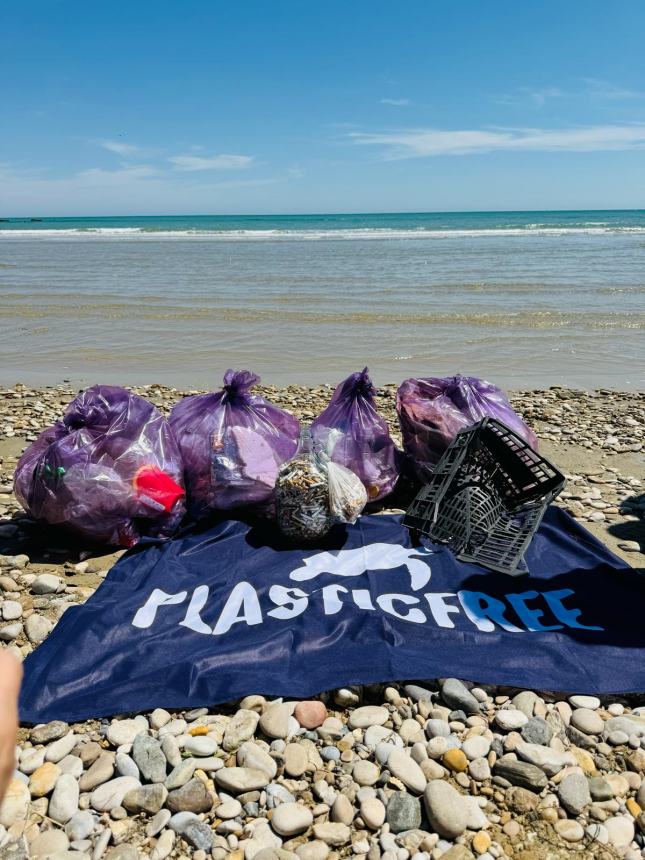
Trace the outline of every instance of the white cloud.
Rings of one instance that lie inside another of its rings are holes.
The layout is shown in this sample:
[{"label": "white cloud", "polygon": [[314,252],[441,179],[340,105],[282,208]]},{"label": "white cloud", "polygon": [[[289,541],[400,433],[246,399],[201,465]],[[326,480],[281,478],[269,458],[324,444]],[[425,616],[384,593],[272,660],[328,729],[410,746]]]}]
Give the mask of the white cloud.
[{"label": "white cloud", "polygon": [[393,106],[407,106],[411,104],[411,100],[408,98],[401,98],[397,99],[393,98],[382,98],[380,101],[381,104]]},{"label": "white cloud", "polygon": [[628,88],[617,86],[606,81],[592,78],[584,78],[583,80],[587,87],[587,94],[595,98],[612,100],[615,99],[636,99],[645,97],[645,92],[633,90]]},{"label": "white cloud", "polygon": [[519,87],[512,92],[495,97],[494,101],[500,104],[515,106],[533,105],[535,107],[543,107],[549,100],[563,98],[567,95],[561,88],[553,87],[547,87],[535,90],[528,87]]},{"label": "white cloud", "polygon": [[280,180],[276,177],[259,177],[252,179],[233,178],[210,182],[207,177],[158,169],[148,164],[125,166],[112,170],[94,167],[66,176],[54,176],[50,171],[23,168],[19,166],[0,162],[0,182],[3,211],[16,215],[140,214],[172,211],[191,213],[198,211],[248,210],[257,204],[257,195],[268,194],[266,190]]},{"label": "white cloud", "polygon": [[639,150],[645,148],[645,124],[629,124],[557,129],[538,129],[532,128],[467,130],[411,129],[380,133],[368,133],[354,132],[349,135],[355,144],[383,147],[383,159],[389,160],[446,155],[464,155],[484,153],[495,151],[570,151],[574,152],[593,151]]},{"label": "white cloud", "polygon": [[540,107],[544,105],[546,101],[551,99],[562,98],[564,94],[560,89],[554,87],[544,88],[544,89],[531,92],[530,97],[533,102]]},{"label": "white cloud", "polygon": [[78,183],[86,187],[126,185],[145,179],[159,177],[160,171],[149,165],[143,164],[123,167],[115,170],[107,170],[100,168],[92,168],[78,172],[74,178]]},{"label": "white cloud", "polygon": [[253,163],[253,157],[244,155],[228,154],[220,154],[208,157],[193,155],[180,155],[171,157],[168,159],[174,166],[176,170],[189,171],[220,170],[236,170],[248,168]]},{"label": "white cloud", "polygon": [[497,103],[514,106],[522,106],[531,105],[540,108],[549,102],[556,99],[576,99],[619,100],[645,98],[645,92],[618,86],[603,80],[592,78],[580,78],[580,86],[568,89],[552,86],[539,89],[532,89],[528,87],[519,87],[511,92],[494,98]]},{"label": "white cloud", "polygon": [[119,141],[106,140],[99,143],[105,149],[115,154],[122,156],[130,156],[140,152],[140,147],[134,145]]}]

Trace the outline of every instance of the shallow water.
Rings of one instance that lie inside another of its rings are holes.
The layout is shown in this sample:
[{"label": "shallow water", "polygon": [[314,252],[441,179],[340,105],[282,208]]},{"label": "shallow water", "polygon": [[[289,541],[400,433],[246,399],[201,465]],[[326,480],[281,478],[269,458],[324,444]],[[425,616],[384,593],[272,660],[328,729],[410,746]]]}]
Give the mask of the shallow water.
[{"label": "shallow water", "polygon": [[216,385],[226,367],[250,367],[273,384],[333,382],[368,363],[377,382],[398,381],[410,375],[476,374],[513,388],[563,383],[583,387],[645,388],[645,212],[420,214],[416,215],[194,218],[43,219],[0,222],[0,383],[61,381],[135,383],[157,381],[184,387]]}]

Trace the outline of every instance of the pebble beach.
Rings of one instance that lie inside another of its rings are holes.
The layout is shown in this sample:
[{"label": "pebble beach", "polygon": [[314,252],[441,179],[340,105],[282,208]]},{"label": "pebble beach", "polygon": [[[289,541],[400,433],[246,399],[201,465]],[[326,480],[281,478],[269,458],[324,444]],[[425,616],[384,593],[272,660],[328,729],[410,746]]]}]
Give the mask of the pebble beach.
[{"label": "pebble beach", "polygon": [[[481,685],[477,679],[452,679],[447,665],[444,679],[401,679],[384,685],[323,691],[316,701],[268,700],[256,694],[224,706],[184,711],[157,710],[71,725],[59,721],[20,729],[15,775],[0,811],[0,860],[39,858],[55,860],[133,860],[137,857],[254,860],[334,860],[346,857],[371,860],[431,860],[586,858],[645,858],[645,695],[597,697]],[[539,435],[540,450],[567,475],[567,487],[557,502],[631,565],[644,568],[645,394],[634,391],[552,389],[513,392],[510,402]],[[90,597],[120,554],[83,545],[63,533],[43,530],[23,514],[12,492],[13,471],[23,448],[58,417],[77,391],[67,384],[35,389],[19,384],[0,389],[0,646],[23,658],[47,637],[64,611]],[[314,418],[329,401],[333,386],[258,387],[261,393],[306,421]],[[166,412],[186,391],[152,385],[132,388]],[[382,387],[376,402],[398,440],[394,384]],[[403,505],[396,495],[388,504]]]}]

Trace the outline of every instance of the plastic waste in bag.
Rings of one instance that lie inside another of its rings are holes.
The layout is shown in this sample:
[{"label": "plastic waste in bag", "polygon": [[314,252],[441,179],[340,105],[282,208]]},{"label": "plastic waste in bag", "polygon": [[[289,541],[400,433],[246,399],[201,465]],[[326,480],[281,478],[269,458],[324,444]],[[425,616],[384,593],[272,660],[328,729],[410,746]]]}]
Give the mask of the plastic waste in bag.
[{"label": "plastic waste in bag", "polygon": [[418,478],[424,482],[428,480],[435,466],[459,430],[471,426],[486,417],[497,418],[537,450],[537,438],[533,432],[514,411],[503,391],[489,382],[478,378],[457,375],[449,378],[413,378],[405,380],[397,390],[396,407],[402,432],[405,453],[411,458]]},{"label": "plastic waste in bag", "polygon": [[279,467],[294,455],[298,444],[299,422],[295,417],[250,390],[261,379],[249,371],[227,371],[224,377],[224,388],[218,392],[184,398],[173,409],[169,419],[183,458],[189,507],[192,515],[201,516],[211,509],[229,509],[268,502],[272,498]]},{"label": "plastic waste in bag", "polygon": [[283,466],[279,473],[276,484],[276,514],[278,525],[284,535],[294,540],[311,541],[323,537],[336,522],[355,522],[367,502],[367,495],[361,480],[348,469],[331,461],[327,456],[316,451],[314,441],[308,429],[303,429],[295,457]]},{"label": "plastic waste in bag", "polygon": [[361,372],[352,374],[337,387],[328,406],[312,424],[311,431],[315,441],[334,463],[344,466],[359,477],[365,486],[369,501],[374,501],[388,495],[393,489],[399,477],[399,457],[386,422],[377,412],[375,401],[376,390],[369,376],[368,367]]},{"label": "plastic waste in bag", "polygon": [[53,525],[63,525],[93,540],[130,547],[143,535],[166,536],[174,531],[185,514],[182,460],[167,420],[149,401],[118,387],[94,386],[79,394],[69,405],[62,419],[41,434],[24,453],[18,463],[15,476],[15,492],[23,507],[35,518]]}]

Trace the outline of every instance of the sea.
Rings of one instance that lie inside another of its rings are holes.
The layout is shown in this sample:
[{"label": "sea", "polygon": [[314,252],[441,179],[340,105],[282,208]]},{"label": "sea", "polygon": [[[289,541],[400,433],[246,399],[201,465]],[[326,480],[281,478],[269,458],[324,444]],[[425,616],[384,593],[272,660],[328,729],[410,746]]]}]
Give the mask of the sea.
[{"label": "sea", "polygon": [[585,388],[645,389],[645,211],[591,211],[58,218],[0,218],[0,385],[21,381],[30,386],[62,382],[129,384],[161,383],[186,389],[217,387],[226,368],[252,369],[271,385],[334,383],[367,365],[378,385],[414,376],[444,376],[459,373],[483,377],[511,390],[558,385]]}]

